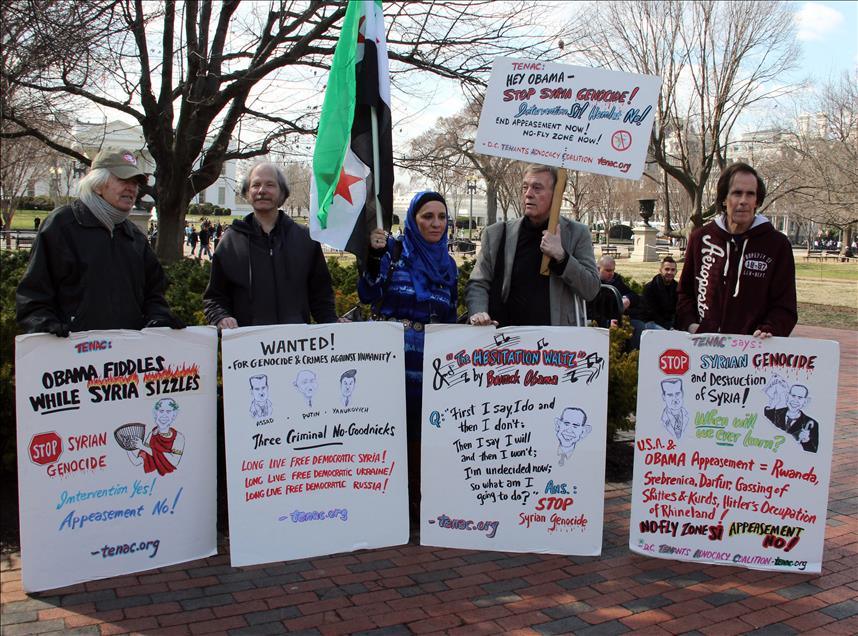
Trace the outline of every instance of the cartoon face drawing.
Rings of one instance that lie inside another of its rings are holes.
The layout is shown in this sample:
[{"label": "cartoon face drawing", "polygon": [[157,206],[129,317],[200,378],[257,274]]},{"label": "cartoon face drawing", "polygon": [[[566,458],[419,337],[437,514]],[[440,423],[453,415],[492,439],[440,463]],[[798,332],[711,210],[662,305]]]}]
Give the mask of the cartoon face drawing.
[{"label": "cartoon face drawing", "polygon": [[178,415],[178,404],[170,398],[165,398],[156,402],[153,410],[154,420],[157,425],[160,432],[164,433],[168,431],[175,421]]},{"label": "cartoon face drawing", "polygon": [[268,384],[267,377],[263,375],[259,376],[254,376],[249,379],[253,400],[257,402],[264,402],[268,400],[269,389]]},{"label": "cartoon face drawing", "polygon": [[298,373],[294,382],[294,385],[297,389],[305,398],[309,404],[312,404],[312,399],[318,388],[318,383],[314,372],[307,370],[303,370]]},{"label": "cartoon face drawing", "polygon": [[682,381],[678,379],[676,380],[665,380],[661,382],[662,395],[665,405],[669,411],[676,412],[680,411],[683,407],[683,390]]},{"label": "cartoon face drawing", "polygon": [[589,431],[590,427],[586,425],[586,415],[580,409],[568,408],[563,411],[562,417],[556,419],[556,433],[562,444],[566,445],[575,444],[583,438]]},{"label": "cartoon face drawing", "polygon": [[555,431],[559,443],[558,447],[559,465],[563,466],[566,460],[572,453],[575,449],[576,445],[589,434],[591,430],[591,426],[587,424],[587,418],[586,414],[582,409],[575,407],[567,407],[563,411],[560,417],[555,418]]},{"label": "cartoon face drawing", "polygon": [[803,410],[807,403],[808,399],[808,388],[802,385],[796,384],[790,388],[787,400],[787,406],[790,413],[794,413]]},{"label": "cartoon face drawing", "polygon": [[340,377],[341,391],[343,405],[348,405],[351,397],[354,392],[356,383],[356,369],[351,369],[344,372]]},{"label": "cartoon face drawing", "polygon": [[251,376],[249,379],[251,398],[251,402],[249,410],[251,417],[258,419],[269,417],[272,415],[273,406],[269,398],[269,391],[268,378],[264,373],[259,375]]}]

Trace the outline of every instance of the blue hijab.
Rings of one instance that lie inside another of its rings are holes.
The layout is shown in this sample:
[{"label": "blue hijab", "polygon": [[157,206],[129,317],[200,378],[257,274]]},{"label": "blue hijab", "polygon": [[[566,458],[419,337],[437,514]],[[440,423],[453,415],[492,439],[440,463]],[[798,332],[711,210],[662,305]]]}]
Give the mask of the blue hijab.
[{"label": "blue hijab", "polygon": [[454,289],[457,283],[457,268],[448,253],[448,242],[446,228],[440,240],[435,243],[428,243],[420,233],[416,220],[416,214],[422,205],[431,201],[438,201],[447,206],[443,196],[433,191],[422,191],[413,196],[406,215],[402,257],[410,272],[416,295],[417,301],[428,301],[432,296],[432,288],[440,286]]}]

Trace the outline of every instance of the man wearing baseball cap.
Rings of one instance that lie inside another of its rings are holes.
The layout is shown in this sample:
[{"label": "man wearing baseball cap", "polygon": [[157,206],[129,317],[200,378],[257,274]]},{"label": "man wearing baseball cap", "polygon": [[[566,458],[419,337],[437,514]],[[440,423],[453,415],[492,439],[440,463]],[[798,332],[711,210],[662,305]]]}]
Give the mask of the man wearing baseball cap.
[{"label": "man wearing baseball cap", "polygon": [[94,158],[90,171],[79,183],[79,199],[55,209],[42,224],[33,245],[29,265],[17,289],[17,322],[24,333],[51,333],[65,338],[69,332],[99,329],[140,329],[144,327],[184,327],[183,322],[171,313],[164,297],[166,281],[163,270],[144,233],[128,219],[147,176],[133,152],[103,150]]}]

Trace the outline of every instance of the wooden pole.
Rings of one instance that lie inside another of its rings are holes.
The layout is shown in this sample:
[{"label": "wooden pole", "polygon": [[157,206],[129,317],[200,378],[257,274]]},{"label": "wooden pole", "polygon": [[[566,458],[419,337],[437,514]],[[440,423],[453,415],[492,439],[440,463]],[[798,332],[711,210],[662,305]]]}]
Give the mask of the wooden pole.
[{"label": "wooden pole", "polygon": [[[553,234],[559,222],[560,210],[567,181],[567,173],[565,168],[558,168],[557,181],[554,188],[553,195],[548,224],[548,231]],[[549,266],[550,258],[548,255],[544,254],[541,261],[540,274],[547,276],[550,274]]]}]

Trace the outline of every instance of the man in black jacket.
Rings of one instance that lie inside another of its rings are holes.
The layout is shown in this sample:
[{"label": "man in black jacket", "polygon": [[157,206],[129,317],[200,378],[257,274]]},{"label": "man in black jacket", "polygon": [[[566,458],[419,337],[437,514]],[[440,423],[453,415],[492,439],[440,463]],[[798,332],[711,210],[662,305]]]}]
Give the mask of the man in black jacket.
[{"label": "man in black jacket", "polygon": [[260,163],[253,167],[242,182],[241,193],[252,205],[253,213],[234,221],[225,232],[214,253],[209,284],[204,294],[204,310],[209,323],[224,328],[256,325],[309,323],[311,316],[318,323],[337,322],[331,278],[319,244],[311,239],[307,228],[296,224],[279,209],[290,193],[281,169],[270,163]]},{"label": "man in black jacket", "polygon": [[144,327],[167,326],[179,329],[185,325],[171,313],[164,297],[166,282],[164,272],[144,233],[128,219],[146,175],[140,168],[134,154],[128,151],[102,151],[93,159],[91,171],[79,183],[80,198],[53,211],[42,224],[33,245],[28,267],[17,289],[16,302],[18,324],[24,333],[46,332],[65,337],[71,332],[99,329],[140,329]]},{"label": "man in black jacket", "polygon": [[675,279],[677,268],[675,260],[669,254],[662,261],[658,274],[648,283],[644,287],[642,298],[642,313],[646,329],[656,329],[660,328],[668,330],[673,328],[676,311],[677,291],[678,284]]}]

